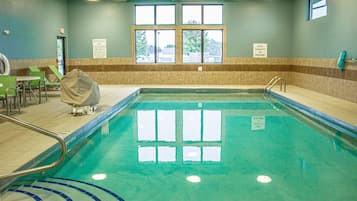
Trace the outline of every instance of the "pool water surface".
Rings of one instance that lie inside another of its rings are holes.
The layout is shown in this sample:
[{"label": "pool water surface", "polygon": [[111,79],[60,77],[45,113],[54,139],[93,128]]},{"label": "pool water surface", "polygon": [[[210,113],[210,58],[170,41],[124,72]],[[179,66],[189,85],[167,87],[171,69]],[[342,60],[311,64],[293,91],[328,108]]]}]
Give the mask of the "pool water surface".
[{"label": "pool water surface", "polygon": [[[132,201],[152,200],[157,201],[214,201],[218,200],[263,201],[291,201],[295,200],[314,201],[318,200],[331,201],[357,201],[357,152],[352,143],[341,138],[344,134],[329,128],[325,127],[288,108],[278,101],[262,93],[201,93],[197,94],[189,93],[176,94],[172,93],[148,94],[141,94],[138,99],[107,122],[91,136],[70,152],[64,164],[47,174],[50,178],[41,179],[53,183],[43,182],[43,186],[56,188],[54,180],[58,178],[81,181],[82,188],[86,188],[83,184],[88,183],[108,191],[125,200]],[[100,194],[104,192],[97,189],[93,194]],[[104,197],[98,200],[110,200]],[[115,195],[110,197],[115,201]],[[89,195],[88,200],[93,200]]]}]

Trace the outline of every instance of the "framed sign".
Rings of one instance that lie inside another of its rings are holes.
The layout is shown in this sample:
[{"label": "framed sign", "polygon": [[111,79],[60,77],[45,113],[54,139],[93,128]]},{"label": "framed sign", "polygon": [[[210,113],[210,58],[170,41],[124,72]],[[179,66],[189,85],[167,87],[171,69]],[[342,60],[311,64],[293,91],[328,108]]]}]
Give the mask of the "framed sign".
[{"label": "framed sign", "polygon": [[253,57],[256,58],[266,58],[268,57],[267,52],[268,48],[268,44],[266,43],[254,43],[253,46]]},{"label": "framed sign", "polygon": [[93,52],[93,58],[107,58],[107,44],[106,39],[94,39],[92,40]]}]

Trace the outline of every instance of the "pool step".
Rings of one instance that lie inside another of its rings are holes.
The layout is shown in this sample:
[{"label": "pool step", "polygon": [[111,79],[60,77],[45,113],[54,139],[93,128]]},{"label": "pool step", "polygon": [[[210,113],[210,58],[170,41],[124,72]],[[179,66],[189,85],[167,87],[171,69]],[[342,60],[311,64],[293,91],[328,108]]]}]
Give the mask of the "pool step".
[{"label": "pool step", "polygon": [[13,187],[9,189],[0,195],[0,201],[42,201],[125,201],[120,196],[109,190],[94,184],[82,181],[65,178],[51,177],[44,180],[40,180],[30,184],[25,184],[18,186]]}]

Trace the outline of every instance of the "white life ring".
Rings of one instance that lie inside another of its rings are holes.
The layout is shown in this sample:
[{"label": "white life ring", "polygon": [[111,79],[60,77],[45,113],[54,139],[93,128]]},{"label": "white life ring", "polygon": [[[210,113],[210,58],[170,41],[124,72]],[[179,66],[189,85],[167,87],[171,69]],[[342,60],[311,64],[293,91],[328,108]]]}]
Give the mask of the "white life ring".
[{"label": "white life ring", "polygon": [[0,71],[0,75],[9,75],[10,73],[10,65],[9,61],[6,56],[0,53],[0,61],[4,66],[4,71],[2,74]]}]

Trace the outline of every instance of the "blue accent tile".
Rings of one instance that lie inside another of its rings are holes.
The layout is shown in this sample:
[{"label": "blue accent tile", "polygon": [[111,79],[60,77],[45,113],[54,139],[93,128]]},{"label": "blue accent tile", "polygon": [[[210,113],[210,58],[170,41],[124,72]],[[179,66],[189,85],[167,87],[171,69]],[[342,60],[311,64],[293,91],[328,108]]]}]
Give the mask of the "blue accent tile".
[{"label": "blue accent tile", "polygon": [[38,196],[30,192],[18,189],[9,189],[8,191],[12,192],[16,192],[25,194],[29,196],[35,200],[36,201],[42,201],[42,199]]},{"label": "blue accent tile", "polygon": [[118,195],[113,192],[109,190],[104,188],[97,185],[82,181],[66,178],[54,177],[49,177],[51,178],[61,180],[76,182],[88,185],[94,187],[103,191],[109,194],[115,198],[120,201],[126,201]]},{"label": "blue accent tile", "polygon": [[73,201],[69,196],[61,192],[54,189],[52,189],[40,186],[30,185],[24,185],[22,186],[32,188],[39,189],[47,191],[54,193],[60,196],[67,201]]},{"label": "blue accent tile", "polygon": [[50,181],[46,181],[42,180],[37,182],[47,183],[60,185],[65,186],[69,188],[70,188],[80,191],[80,192],[85,194],[90,197],[94,200],[97,201],[101,201],[98,197],[87,191],[83,189],[72,185],[59,182]]}]

